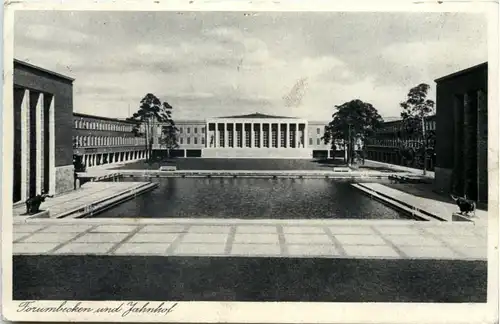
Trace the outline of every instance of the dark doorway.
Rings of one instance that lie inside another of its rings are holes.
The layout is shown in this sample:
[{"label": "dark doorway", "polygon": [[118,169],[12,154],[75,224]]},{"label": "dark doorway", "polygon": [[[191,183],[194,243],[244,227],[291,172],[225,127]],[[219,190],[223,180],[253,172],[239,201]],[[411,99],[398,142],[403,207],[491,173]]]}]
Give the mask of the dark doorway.
[{"label": "dark doorway", "polygon": [[21,188],[21,175],[22,171],[21,166],[22,142],[21,115],[22,107],[22,103],[24,96],[25,90],[20,88],[14,88],[13,117],[13,135],[14,139],[13,148],[13,202],[17,202],[22,199]]},{"label": "dark doorway", "polygon": [[40,94],[40,93],[30,91],[29,110],[30,110],[29,125],[29,197],[27,198],[33,197],[37,194],[36,189],[36,184],[37,176],[36,172],[37,156],[36,157],[37,147],[36,142],[37,138],[37,134],[39,130],[36,127],[36,114],[41,112],[37,112],[37,104]]},{"label": "dark doorway", "polygon": [[50,192],[50,176],[51,178],[50,169],[50,151],[51,149],[50,138],[53,134],[50,133],[50,107],[52,102],[53,96],[45,93],[43,107],[44,115],[42,128],[43,128],[44,135],[43,140],[44,138],[43,148],[44,146],[43,163],[44,167],[43,188],[45,192]]}]

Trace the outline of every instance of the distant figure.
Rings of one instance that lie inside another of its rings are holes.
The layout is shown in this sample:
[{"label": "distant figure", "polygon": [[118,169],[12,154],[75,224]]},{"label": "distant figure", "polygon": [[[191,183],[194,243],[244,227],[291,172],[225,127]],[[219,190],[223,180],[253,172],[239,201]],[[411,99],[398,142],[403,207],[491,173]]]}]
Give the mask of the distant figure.
[{"label": "distant figure", "polygon": [[451,194],[451,198],[455,201],[457,205],[460,209],[460,214],[467,216],[472,212],[472,216],[475,216],[476,205],[474,201],[467,199],[466,195],[463,196],[465,197],[459,197],[452,195]]},{"label": "distant figure", "polygon": [[33,197],[29,198],[26,202],[26,213],[29,214],[34,214],[40,212],[40,206],[42,202],[44,202],[47,197],[51,198],[54,196],[46,194],[43,190],[40,195],[36,195]]}]

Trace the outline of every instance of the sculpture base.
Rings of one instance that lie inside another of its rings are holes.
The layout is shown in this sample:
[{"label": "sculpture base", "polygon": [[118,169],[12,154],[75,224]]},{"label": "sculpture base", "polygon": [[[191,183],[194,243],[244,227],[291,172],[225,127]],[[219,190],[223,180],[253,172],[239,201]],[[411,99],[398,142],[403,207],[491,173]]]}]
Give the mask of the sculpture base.
[{"label": "sculpture base", "polygon": [[464,221],[473,222],[474,220],[474,216],[469,216],[458,213],[453,213],[452,216],[452,221]]},{"label": "sculpture base", "polygon": [[26,214],[28,213],[21,214],[21,216],[28,216],[28,218],[50,218],[50,214],[49,210],[40,210],[39,212],[31,214]]}]

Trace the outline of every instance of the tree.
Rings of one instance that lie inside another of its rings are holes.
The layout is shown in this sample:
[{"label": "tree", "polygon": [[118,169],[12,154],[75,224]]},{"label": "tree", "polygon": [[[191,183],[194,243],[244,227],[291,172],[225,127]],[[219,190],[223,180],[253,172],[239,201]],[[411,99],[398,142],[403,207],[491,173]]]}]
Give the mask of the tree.
[{"label": "tree", "polygon": [[146,153],[146,158],[151,162],[152,154],[152,149],[155,126],[161,123],[174,124],[171,115],[172,107],[166,102],[162,102],[153,93],[148,93],[140,102],[140,106],[137,112],[133,114],[133,116],[126,119],[135,123],[132,131],[136,137],[145,137]]},{"label": "tree", "polygon": [[402,133],[406,140],[417,140],[420,144],[415,148],[416,153],[417,163],[421,164],[423,168],[423,173],[426,174],[427,155],[434,154],[434,151],[429,152],[429,148],[433,147],[433,134],[426,134],[425,127],[425,119],[433,113],[435,102],[427,98],[430,86],[424,83],[422,83],[409,90],[406,101],[400,103],[402,110],[401,114],[402,120]]},{"label": "tree", "polygon": [[170,150],[175,149],[179,147],[178,142],[178,129],[175,124],[174,120],[172,118],[172,107],[166,103],[163,104],[166,104],[165,109],[167,114],[168,120],[164,125],[162,125],[161,131],[162,135],[160,141],[160,145],[164,145],[167,149],[167,155],[170,159]]},{"label": "tree", "polygon": [[377,109],[370,104],[357,99],[335,107],[337,111],[332,116],[332,120],[325,128],[325,132],[322,138],[326,144],[331,143],[333,149],[335,146],[335,142],[341,139],[344,143],[348,143],[348,162],[352,164],[354,157],[353,151],[354,143],[358,139],[362,141],[366,138],[373,134],[375,130],[379,128],[383,121],[382,117],[378,113]]}]

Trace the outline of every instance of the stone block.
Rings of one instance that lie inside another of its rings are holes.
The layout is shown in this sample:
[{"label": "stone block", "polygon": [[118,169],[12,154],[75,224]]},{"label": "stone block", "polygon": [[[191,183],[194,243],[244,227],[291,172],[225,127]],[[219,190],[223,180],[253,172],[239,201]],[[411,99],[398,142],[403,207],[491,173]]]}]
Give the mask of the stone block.
[{"label": "stone block", "polygon": [[72,165],[65,165],[67,166],[62,166],[56,167],[56,194],[62,193],[70,191],[74,189],[74,166]]},{"label": "stone block", "polygon": [[453,213],[452,216],[452,221],[466,221],[470,222],[474,220],[471,217],[463,215],[459,213]]}]

